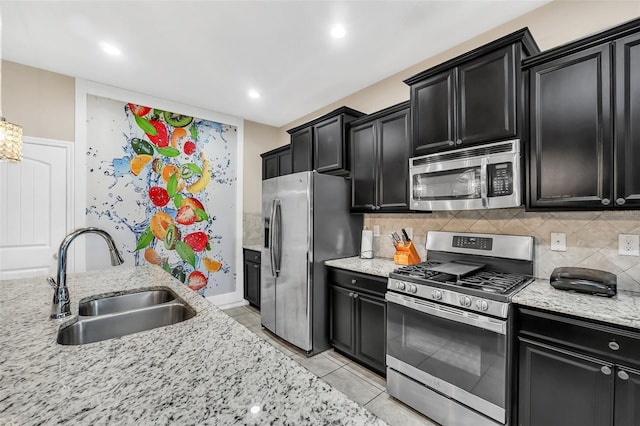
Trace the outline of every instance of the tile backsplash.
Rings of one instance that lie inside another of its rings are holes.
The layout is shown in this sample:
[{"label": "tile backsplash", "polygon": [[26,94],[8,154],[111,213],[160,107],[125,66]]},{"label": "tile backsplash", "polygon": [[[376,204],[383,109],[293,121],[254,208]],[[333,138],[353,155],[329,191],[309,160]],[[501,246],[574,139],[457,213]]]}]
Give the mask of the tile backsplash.
[{"label": "tile backsplash", "polygon": [[[376,257],[392,258],[395,251],[392,245],[389,235],[394,229],[399,233],[401,228],[413,227],[413,240],[422,259],[426,259],[425,240],[427,231],[432,230],[535,236],[535,275],[539,278],[548,278],[553,269],[560,266],[574,266],[604,270],[618,275],[618,289],[640,291],[640,257],[630,256],[619,256],[618,251],[618,234],[640,234],[640,211],[566,212],[527,212],[522,208],[479,211],[434,212],[430,214],[391,215],[387,214],[365,214],[364,225],[370,229],[375,225],[380,226],[380,237],[374,237],[374,249]],[[550,234],[552,233],[566,233],[567,247],[566,252],[550,251]]]},{"label": "tile backsplash", "polygon": [[243,246],[256,245],[260,245],[262,242],[262,218],[261,213],[253,213],[243,212]]}]

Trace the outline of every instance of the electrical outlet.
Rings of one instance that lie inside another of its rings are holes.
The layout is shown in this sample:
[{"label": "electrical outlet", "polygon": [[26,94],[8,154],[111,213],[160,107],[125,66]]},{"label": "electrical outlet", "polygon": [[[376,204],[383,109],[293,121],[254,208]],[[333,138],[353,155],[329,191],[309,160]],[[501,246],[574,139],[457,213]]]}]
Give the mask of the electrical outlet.
[{"label": "electrical outlet", "polygon": [[404,228],[410,240],[411,239],[412,241],[413,237],[413,228],[411,227],[406,227],[408,228]]},{"label": "electrical outlet", "polygon": [[380,235],[380,226],[378,225],[373,225],[373,236],[375,237],[379,237]]},{"label": "electrical outlet", "polygon": [[550,250],[553,251],[560,251],[565,252],[566,250],[566,234],[564,233],[551,233],[551,241]]},{"label": "electrical outlet", "polygon": [[631,235],[619,234],[618,243],[618,254],[626,256],[640,256],[640,235]]}]

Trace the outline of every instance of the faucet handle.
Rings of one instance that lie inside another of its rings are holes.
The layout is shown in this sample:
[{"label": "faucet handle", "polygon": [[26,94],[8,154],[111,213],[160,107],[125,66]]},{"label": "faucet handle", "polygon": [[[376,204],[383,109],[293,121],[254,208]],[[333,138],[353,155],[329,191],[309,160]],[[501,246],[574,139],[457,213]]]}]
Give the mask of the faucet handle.
[{"label": "faucet handle", "polygon": [[54,278],[48,276],[47,281],[53,288],[57,290],[58,288],[59,287]]}]

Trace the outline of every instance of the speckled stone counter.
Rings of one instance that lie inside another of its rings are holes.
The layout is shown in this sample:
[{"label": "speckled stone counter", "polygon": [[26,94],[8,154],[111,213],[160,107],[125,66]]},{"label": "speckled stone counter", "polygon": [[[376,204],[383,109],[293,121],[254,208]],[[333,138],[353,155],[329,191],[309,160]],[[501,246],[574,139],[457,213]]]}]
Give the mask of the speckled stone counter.
[{"label": "speckled stone counter", "polygon": [[389,273],[401,266],[394,263],[393,259],[383,258],[363,259],[359,257],[352,257],[346,258],[325,261],[325,265],[367,274],[385,277],[388,277]]},{"label": "speckled stone counter", "polygon": [[538,279],[516,294],[513,298],[513,302],[522,305],[599,321],[640,329],[640,293],[619,290],[617,295],[611,298],[558,290],[552,287],[548,280]]},{"label": "speckled stone counter", "polygon": [[247,249],[260,252],[262,248],[262,246],[258,244],[259,245],[243,245],[243,248],[246,249]]},{"label": "speckled stone counter", "polygon": [[[73,316],[63,320],[49,320],[52,291],[43,278],[0,282],[0,424],[154,424],[214,424],[218,425],[263,424],[317,425],[322,424],[385,424],[373,415],[233,320],[223,312],[155,266],[115,267],[107,270],[68,276]],[[56,343],[58,326],[75,321],[80,299],[97,294],[158,286],[168,286],[197,312],[196,316],[184,322],[114,339],[79,346],[64,346]],[[258,404],[262,410],[254,415],[249,409]]]}]

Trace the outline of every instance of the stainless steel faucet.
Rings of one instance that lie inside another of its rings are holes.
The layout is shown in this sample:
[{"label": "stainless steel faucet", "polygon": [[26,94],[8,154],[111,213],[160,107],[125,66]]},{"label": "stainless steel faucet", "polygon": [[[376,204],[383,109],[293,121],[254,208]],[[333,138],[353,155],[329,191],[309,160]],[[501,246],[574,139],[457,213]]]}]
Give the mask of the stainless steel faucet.
[{"label": "stainless steel faucet", "polygon": [[80,235],[87,233],[94,233],[103,237],[107,244],[110,252],[111,264],[114,266],[122,264],[124,260],[115,245],[113,238],[106,231],[93,227],[87,227],[74,230],[65,237],[60,245],[58,255],[58,260],[57,281],[50,277],[48,278],[48,282],[55,289],[51,310],[51,318],[57,319],[66,317],[71,314],[69,292],[66,283],[66,270],[67,250],[71,242]]}]

